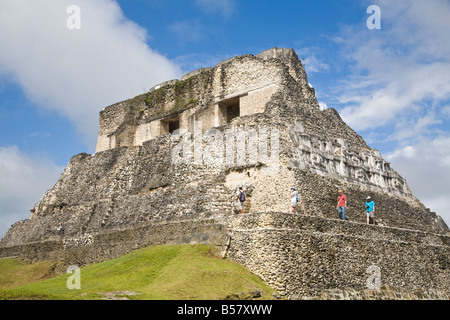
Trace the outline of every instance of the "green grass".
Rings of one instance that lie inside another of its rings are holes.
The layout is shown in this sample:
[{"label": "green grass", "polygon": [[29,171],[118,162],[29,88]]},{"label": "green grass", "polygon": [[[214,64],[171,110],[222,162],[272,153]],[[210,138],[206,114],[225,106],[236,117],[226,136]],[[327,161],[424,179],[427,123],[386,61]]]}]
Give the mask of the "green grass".
[{"label": "green grass", "polygon": [[[271,299],[274,290],[264,284],[260,278],[238,264],[231,261],[220,259],[210,253],[211,247],[207,245],[176,245],[174,246],[154,246],[135,251],[117,259],[91,265],[81,268],[81,289],[68,290],[66,283],[71,274],[65,274],[42,281],[42,278],[51,274],[54,264],[49,262],[43,262],[36,264],[26,265],[14,259],[0,259],[0,299],[46,299],[57,300],[80,299],[101,299],[105,297],[104,293],[122,291],[138,293],[140,295],[127,295],[127,293],[118,293],[117,296],[125,296],[130,299],[161,300],[212,300],[223,299],[240,291],[245,295],[252,291],[262,291],[262,299]],[[11,280],[21,276],[22,280]]]},{"label": "green grass", "polygon": [[57,275],[56,269],[62,263],[45,261],[32,264],[28,264],[17,259],[0,259],[0,289],[9,289],[54,277]]}]

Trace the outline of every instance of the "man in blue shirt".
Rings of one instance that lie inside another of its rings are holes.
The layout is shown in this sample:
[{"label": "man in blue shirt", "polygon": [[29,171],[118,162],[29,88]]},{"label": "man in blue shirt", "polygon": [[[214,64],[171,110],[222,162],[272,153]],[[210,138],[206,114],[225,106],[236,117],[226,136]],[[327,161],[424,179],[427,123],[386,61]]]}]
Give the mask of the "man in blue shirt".
[{"label": "man in blue shirt", "polygon": [[[375,218],[374,214],[375,210],[375,204],[373,200],[372,200],[370,196],[368,196],[366,200],[365,207],[366,207],[367,215],[367,224],[375,224]],[[371,222],[373,223],[370,223]]]}]

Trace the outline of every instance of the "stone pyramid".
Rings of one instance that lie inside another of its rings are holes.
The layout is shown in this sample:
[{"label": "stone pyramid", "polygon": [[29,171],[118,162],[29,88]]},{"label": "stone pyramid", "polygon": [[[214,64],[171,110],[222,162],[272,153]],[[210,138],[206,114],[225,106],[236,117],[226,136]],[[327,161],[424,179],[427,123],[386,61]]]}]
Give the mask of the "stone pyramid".
[{"label": "stone pyramid", "polygon": [[[82,265],[114,258],[141,247],[158,244],[191,243],[206,243],[214,245],[222,256],[245,265],[288,298],[317,296],[329,289],[351,288],[357,292],[365,292],[367,276],[365,272],[370,265],[378,266],[385,284],[412,292],[417,289],[433,290],[447,295],[450,282],[448,227],[441,218],[427,209],[412,193],[406,182],[375,149],[370,148],[361,137],[346,124],[335,109],[320,110],[314,91],[294,50],[273,48],[256,55],[238,56],[221,62],[214,67],[197,70],[187,74],[180,80],[173,80],[157,85],[147,93],[105,108],[100,113],[100,128],[95,155],[80,154],[73,157],[53,188],[47,192],[35,206],[29,219],[15,223],[0,242],[0,257],[19,257],[34,261],[48,259]],[[348,221],[341,221],[336,210],[338,189],[343,189],[348,199]],[[368,194],[375,200],[378,225],[367,225],[364,204]],[[288,212],[291,186],[297,187],[300,200],[298,213]],[[245,192],[244,215],[236,214],[236,193],[240,186]]]}]

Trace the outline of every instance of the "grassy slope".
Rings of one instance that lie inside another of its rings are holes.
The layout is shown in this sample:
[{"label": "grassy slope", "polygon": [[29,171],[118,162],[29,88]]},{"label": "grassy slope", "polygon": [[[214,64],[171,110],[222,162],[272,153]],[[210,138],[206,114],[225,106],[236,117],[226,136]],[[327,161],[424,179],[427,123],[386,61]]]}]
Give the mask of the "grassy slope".
[{"label": "grassy slope", "polygon": [[35,282],[55,277],[57,274],[55,270],[58,264],[56,263],[45,261],[32,264],[27,264],[17,259],[0,259],[0,289],[9,289]]},{"label": "grassy slope", "polygon": [[218,258],[210,254],[210,247],[206,245],[180,245],[176,246],[158,246],[145,248],[128,254],[120,258],[87,266],[81,269],[81,290],[68,290],[66,283],[70,274],[66,274],[42,281],[41,279],[49,276],[54,268],[54,264],[47,262],[30,265],[22,264],[14,259],[0,259],[0,299],[100,299],[105,297],[101,293],[117,291],[129,291],[139,293],[139,295],[128,297],[132,299],[184,300],[204,299],[209,300],[223,299],[240,291],[246,294],[252,291],[262,291],[262,299],[270,299],[274,290],[264,284],[261,279],[236,263]]}]

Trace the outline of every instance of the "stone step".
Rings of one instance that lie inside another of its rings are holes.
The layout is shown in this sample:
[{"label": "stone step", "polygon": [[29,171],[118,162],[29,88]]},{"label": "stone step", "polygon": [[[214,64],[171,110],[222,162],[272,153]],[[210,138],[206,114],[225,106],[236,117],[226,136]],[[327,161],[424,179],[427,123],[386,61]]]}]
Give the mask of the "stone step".
[{"label": "stone step", "polygon": [[246,214],[250,213],[251,205],[251,201],[248,197],[244,203],[244,211],[243,209],[244,214]]},{"label": "stone step", "polygon": [[231,216],[228,221],[228,226],[230,230],[248,230],[246,231],[255,230],[294,231],[335,235],[357,237],[378,240],[386,240],[400,242],[406,242],[419,243],[427,245],[450,247],[450,237],[444,235],[417,230],[405,229],[395,227],[367,225],[366,223],[350,221],[343,221],[339,219],[335,219],[297,214],[278,212],[268,212],[266,213],[249,213],[237,216]]}]

